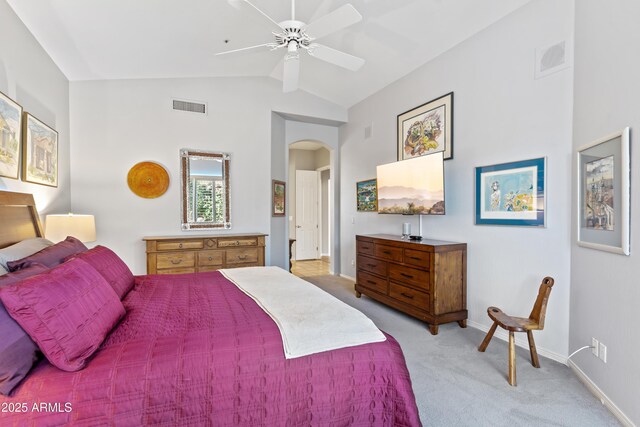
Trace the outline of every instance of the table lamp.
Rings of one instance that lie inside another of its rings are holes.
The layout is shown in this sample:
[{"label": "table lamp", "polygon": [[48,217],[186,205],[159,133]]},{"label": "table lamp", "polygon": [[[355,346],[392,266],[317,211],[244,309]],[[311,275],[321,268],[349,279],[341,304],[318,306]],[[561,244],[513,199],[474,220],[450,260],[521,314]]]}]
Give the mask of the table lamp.
[{"label": "table lamp", "polygon": [[83,242],[92,242],[96,240],[96,232],[94,215],[83,215],[68,213],[70,214],[61,214],[47,215],[45,221],[45,237],[54,242],[58,242],[63,240],[68,236],[72,236]]}]

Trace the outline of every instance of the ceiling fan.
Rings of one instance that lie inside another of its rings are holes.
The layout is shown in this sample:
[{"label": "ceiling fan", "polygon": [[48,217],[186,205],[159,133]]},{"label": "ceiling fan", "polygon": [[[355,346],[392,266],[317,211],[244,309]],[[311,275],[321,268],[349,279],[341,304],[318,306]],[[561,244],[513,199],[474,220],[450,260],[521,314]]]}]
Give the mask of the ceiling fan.
[{"label": "ceiling fan", "polygon": [[278,23],[249,0],[228,0],[232,5],[247,4],[276,26],[272,33],[276,41],[253,46],[221,52],[215,55],[222,55],[261,48],[267,48],[274,50],[286,48],[284,61],[283,92],[295,91],[298,87],[300,67],[300,51],[304,50],[311,56],[355,72],[365,63],[363,59],[315,42],[316,40],[359,22],[363,18],[351,4],[344,5],[330,13],[321,17],[315,21],[308,24],[295,19],[295,0],[291,1],[291,19],[283,21]]}]

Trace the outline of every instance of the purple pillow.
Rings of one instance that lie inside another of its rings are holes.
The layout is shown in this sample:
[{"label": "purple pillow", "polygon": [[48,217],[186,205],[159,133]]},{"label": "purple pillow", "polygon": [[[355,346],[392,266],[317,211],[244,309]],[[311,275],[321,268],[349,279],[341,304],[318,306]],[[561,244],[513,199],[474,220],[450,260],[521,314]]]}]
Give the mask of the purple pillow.
[{"label": "purple pillow", "polygon": [[109,283],[121,300],[134,285],[134,276],[126,264],[112,251],[108,248],[99,245],[89,250],[68,258],[76,257],[85,261],[93,267],[100,273],[105,280]]},{"label": "purple pillow", "polygon": [[70,256],[87,250],[86,246],[79,240],[74,237],[68,236],[65,240],[48,247],[24,258],[6,263],[9,271],[15,271],[24,268],[29,265],[30,262],[36,262],[44,265],[50,268],[54,267],[62,263],[64,259]]},{"label": "purple pillow", "polygon": [[87,360],[97,349],[111,330],[125,314],[125,310],[117,295],[101,275],[90,265],[81,259],[73,259],[47,272],[0,289],[0,297],[7,311],[22,327],[38,345],[40,349],[54,366],[66,371],[78,371],[86,365]]},{"label": "purple pillow", "polygon": [[[0,306],[0,393],[6,396],[10,394],[14,387],[25,378],[33,366],[39,359],[40,353],[37,346],[15,320],[10,317],[2,304]],[[28,277],[42,273],[48,270],[44,265],[34,264],[15,273],[10,273],[0,276],[0,288],[20,281]]]}]

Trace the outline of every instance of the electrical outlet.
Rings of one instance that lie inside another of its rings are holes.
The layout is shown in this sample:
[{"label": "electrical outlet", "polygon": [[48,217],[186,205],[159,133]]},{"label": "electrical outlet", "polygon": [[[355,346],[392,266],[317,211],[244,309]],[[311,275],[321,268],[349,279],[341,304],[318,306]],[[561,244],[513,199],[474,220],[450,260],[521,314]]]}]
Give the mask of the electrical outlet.
[{"label": "electrical outlet", "polygon": [[355,266],[355,262],[352,258],[351,262],[351,266]]},{"label": "electrical outlet", "polygon": [[592,353],[595,357],[599,357],[599,344],[598,340],[592,337],[591,343],[592,349],[591,348]]},{"label": "electrical outlet", "polygon": [[606,345],[601,342],[599,344],[599,358],[605,363],[607,363],[607,349]]}]

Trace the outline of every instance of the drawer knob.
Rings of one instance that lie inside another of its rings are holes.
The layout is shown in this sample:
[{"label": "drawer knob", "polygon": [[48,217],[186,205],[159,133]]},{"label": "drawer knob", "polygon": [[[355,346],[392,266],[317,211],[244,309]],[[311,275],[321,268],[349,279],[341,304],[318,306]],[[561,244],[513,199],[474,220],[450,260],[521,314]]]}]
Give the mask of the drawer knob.
[{"label": "drawer knob", "polygon": [[182,259],[175,260],[177,259],[172,259],[171,262],[172,264],[177,265],[181,263],[182,261]]},{"label": "drawer knob", "polygon": [[371,280],[367,280],[367,284],[368,283],[372,285],[376,285],[376,282],[375,282]]},{"label": "drawer knob", "polygon": [[237,259],[243,260],[247,259],[247,255],[242,255],[237,257],[239,258]]},{"label": "drawer knob", "polygon": [[376,266],[376,264],[369,264],[371,263],[367,264],[367,266],[371,268],[375,268]]},{"label": "drawer knob", "polygon": [[415,296],[402,292],[401,291],[401,295],[406,298],[411,299],[415,298],[413,297]]},{"label": "drawer knob", "polygon": [[389,251],[383,251],[383,253],[387,255],[391,255],[391,252]]},{"label": "drawer knob", "polygon": [[421,259],[422,258],[411,256],[409,256],[409,258],[415,260],[420,261]]},{"label": "drawer knob", "polygon": [[411,275],[404,273],[400,273],[400,275],[406,278],[412,279],[415,278]]},{"label": "drawer knob", "polygon": [[210,255],[208,258],[209,261],[212,261],[212,257]]},{"label": "drawer knob", "polygon": [[179,245],[179,248],[183,248],[183,244],[181,242]]},{"label": "drawer knob", "polygon": [[240,243],[241,242],[237,241],[236,240],[235,245],[240,245]]}]

